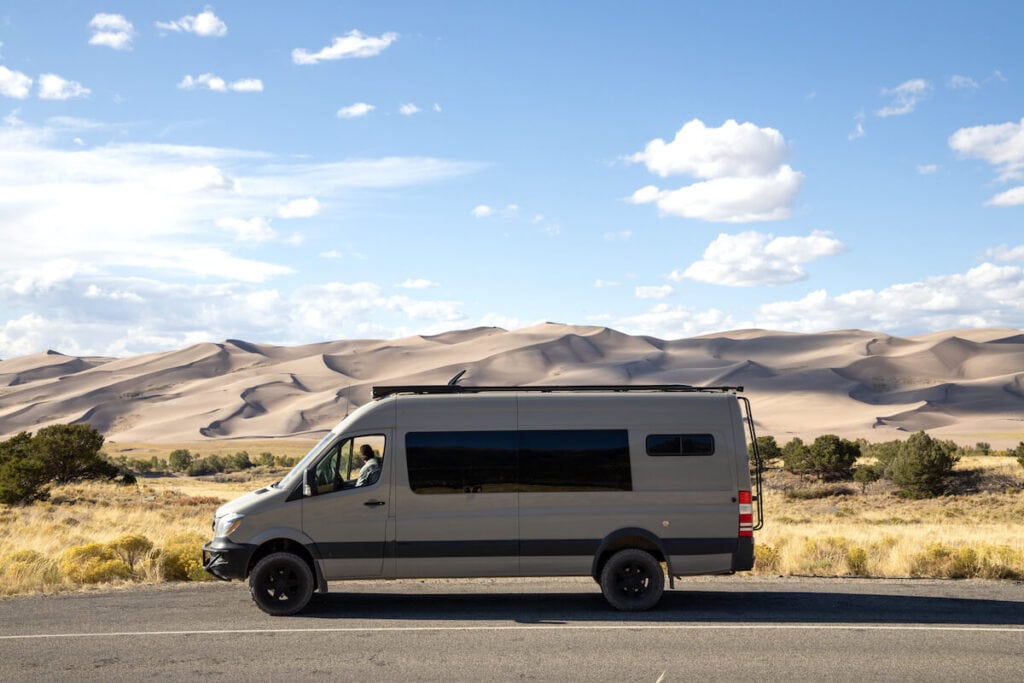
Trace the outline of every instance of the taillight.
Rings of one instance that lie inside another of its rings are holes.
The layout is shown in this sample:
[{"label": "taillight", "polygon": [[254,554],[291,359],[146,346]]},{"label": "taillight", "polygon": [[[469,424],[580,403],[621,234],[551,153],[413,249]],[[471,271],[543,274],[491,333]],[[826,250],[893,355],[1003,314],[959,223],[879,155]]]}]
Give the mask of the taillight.
[{"label": "taillight", "polygon": [[738,491],[739,511],[739,537],[753,537],[753,509],[751,491]]}]

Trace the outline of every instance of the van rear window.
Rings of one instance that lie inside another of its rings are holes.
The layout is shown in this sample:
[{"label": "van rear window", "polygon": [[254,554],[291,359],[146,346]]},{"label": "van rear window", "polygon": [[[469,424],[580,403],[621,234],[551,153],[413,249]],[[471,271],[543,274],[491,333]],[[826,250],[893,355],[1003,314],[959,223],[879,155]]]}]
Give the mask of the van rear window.
[{"label": "van rear window", "polygon": [[530,430],[526,431],[475,431],[411,432],[406,435],[406,456],[410,486],[414,492],[424,494],[507,492],[594,491],[630,491],[632,487],[627,430]]},{"label": "van rear window", "polygon": [[715,442],[712,434],[658,434],[646,436],[646,451],[649,456],[704,456],[713,455],[715,451]]}]

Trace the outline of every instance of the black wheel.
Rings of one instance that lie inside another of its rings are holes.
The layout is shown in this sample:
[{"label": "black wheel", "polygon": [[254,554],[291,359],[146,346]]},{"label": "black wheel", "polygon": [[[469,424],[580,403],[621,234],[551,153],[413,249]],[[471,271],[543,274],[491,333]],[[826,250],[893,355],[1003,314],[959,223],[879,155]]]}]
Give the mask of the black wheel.
[{"label": "black wheel", "polygon": [[664,576],[659,561],[649,553],[638,549],[626,549],[616,553],[609,558],[601,571],[600,583],[604,597],[611,606],[622,611],[640,611],[649,609],[659,602],[664,589]]},{"label": "black wheel", "polygon": [[254,601],[261,610],[273,616],[286,616],[295,614],[300,611],[308,604],[314,590],[314,580],[309,565],[301,558],[289,552],[278,552],[265,556],[254,566],[249,578],[250,591]]}]

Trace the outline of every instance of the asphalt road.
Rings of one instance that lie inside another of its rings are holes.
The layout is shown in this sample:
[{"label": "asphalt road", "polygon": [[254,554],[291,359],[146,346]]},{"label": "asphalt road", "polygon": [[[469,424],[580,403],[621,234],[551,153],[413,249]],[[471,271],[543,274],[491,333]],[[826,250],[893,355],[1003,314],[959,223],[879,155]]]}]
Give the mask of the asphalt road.
[{"label": "asphalt road", "polygon": [[162,586],[0,600],[0,680],[303,680],[307,679],[417,681],[545,680],[576,681],[840,680],[1019,681],[1024,671],[1024,586],[1018,582],[970,581],[914,581],[717,577],[681,581],[650,613],[624,614],[611,611],[590,579],[527,579],[337,583],[298,617],[272,618],[257,610],[242,582]]}]

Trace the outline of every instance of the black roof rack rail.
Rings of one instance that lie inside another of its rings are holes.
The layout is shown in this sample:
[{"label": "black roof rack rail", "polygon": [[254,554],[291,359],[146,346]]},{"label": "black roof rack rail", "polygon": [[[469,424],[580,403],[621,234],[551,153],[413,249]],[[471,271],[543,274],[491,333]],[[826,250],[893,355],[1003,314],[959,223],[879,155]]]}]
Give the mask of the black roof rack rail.
[{"label": "black roof rack rail", "polygon": [[682,392],[686,393],[705,392],[713,393],[744,392],[744,386],[720,386],[702,387],[678,384],[626,385],[548,385],[512,386],[466,386],[450,385],[416,385],[372,386],[371,393],[374,400],[397,394],[466,394],[500,392],[524,392],[543,393],[566,392]]}]

